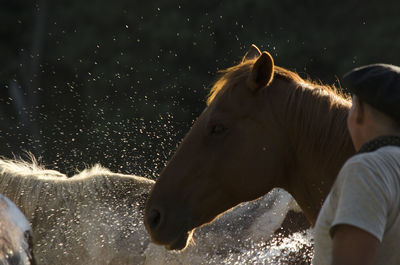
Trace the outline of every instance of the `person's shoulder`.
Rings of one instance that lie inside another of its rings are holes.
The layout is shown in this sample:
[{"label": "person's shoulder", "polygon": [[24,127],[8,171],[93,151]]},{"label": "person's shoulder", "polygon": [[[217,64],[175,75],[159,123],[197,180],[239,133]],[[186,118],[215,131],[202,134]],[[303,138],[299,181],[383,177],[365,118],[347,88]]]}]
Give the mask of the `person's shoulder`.
[{"label": "person's shoulder", "polygon": [[353,175],[360,172],[365,172],[363,173],[369,172],[371,173],[376,171],[376,167],[377,161],[382,159],[380,153],[376,153],[376,151],[372,152],[370,152],[360,153],[356,154],[348,159],[343,166],[339,174],[345,176],[349,175]]},{"label": "person's shoulder", "polygon": [[384,146],[372,152],[370,152],[360,153],[353,156],[347,160],[344,166],[355,165],[367,165],[374,161],[383,159],[384,160],[388,157],[392,157],[399,160],[400,163],[400,147],[398,146]]},{"label": "person's shoulder", "polygon": [[336,183],[336,184],[340,186],[344,182],[348,181],[349,177],[353,182],[355,180],[354,176],[359,175],[360,172],[371,171],[369,170],[370,166],[368,160],[365,156],[370,156],[366,153],[361,153],[355,155],[351,157],[345,162],[340,171],[337,178]]},{"label": "person's shoulder", "polygon": [[380,183],[392,183],[394,185],[398,186],[399,180],[400,158],[400,147],[392,146],[387,146],[377,149],[376,151],[357,154],[348,159],[342,168],[337,179],[342,179],[342,181],[349,178],[353,181],[359,180],[366,181],[377,181]]},{"label": "person's shoulder", "polygon": [[380,148],[374,152],[372,152],[376,154],[377,155],[392,155],[399,156],[400,154],[400,146],[388,145],[390,146],[385,146]]},{"label": "person's shoulder", "polygon": [[374,152],[370,152],[366,153],[359,153],[354,155],[347,160],[343,166],[343,170],[344,169],[351,167],[358,167],[363,165],[367,165],[370,160],[375,156]]}]

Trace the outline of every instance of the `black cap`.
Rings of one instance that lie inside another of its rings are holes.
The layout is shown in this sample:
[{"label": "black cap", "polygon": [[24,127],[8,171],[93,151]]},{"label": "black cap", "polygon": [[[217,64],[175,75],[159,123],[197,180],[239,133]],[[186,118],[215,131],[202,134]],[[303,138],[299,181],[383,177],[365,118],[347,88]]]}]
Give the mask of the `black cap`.
[{"label": "black cap", "polygon": [[345,87],[363,101],[382,112],[400,122],[400,67],[387,64],[373,64],[354,69],[345,75],[343,81]]}]

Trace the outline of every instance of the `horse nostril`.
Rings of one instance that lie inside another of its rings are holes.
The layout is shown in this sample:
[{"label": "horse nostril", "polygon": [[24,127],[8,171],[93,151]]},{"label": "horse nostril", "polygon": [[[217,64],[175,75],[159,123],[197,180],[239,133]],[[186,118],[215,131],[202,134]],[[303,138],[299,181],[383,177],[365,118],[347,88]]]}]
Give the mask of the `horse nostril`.
[{"label": "horse nostril", "polygon": [[161,214],[159,210],[154,209],[152,210],[151,210],[149,214],[147,219],[149,228],[152,230],[156,229],[159,225],[161,220]]}]

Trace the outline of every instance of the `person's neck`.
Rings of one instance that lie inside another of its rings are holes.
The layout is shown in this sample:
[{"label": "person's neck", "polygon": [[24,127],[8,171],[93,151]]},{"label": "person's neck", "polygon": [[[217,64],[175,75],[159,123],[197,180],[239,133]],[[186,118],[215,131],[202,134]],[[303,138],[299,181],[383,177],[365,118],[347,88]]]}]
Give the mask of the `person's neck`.
[{"label": "person's neck", "polygon": [[362,135],[362,141],[359,142],[359,146],[355,147],[357,151],[365,144],[377,138],[384,136],[399,136],[400,138],[400,130],[383,126],[372,124],[370,125],[365,127],[364,132]]}]

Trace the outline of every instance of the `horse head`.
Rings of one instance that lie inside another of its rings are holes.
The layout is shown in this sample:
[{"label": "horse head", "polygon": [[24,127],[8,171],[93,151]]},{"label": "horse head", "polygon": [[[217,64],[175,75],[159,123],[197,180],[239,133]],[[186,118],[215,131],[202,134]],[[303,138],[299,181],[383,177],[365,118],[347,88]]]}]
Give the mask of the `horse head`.
[{"label": "horse head", "polygon": [[161,173],[153,189],[146,205],[145,214],[145,225],[154,242],[163,245],[168,249],[181,249],[185,247],[194,229],[215,219],[218,215],[242,202],[253,200],[265,194],[273,188],[280,186],[283,176],[290,176],[290,167],[285,166],[291,155],[284,132],[276,118],[274,109],[268,97],[276,92],[279,82],[274,82],[274,61],[270,53],[260,51],[253,45],[240,64],[226,70],[211,90],[207,105],[179,146],[176,152]]}]

